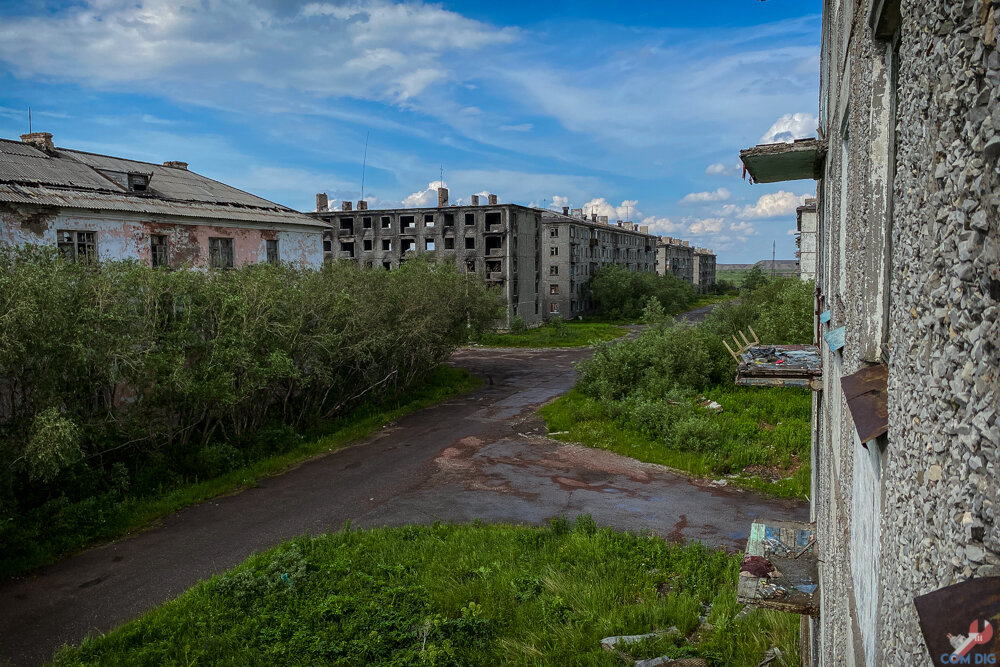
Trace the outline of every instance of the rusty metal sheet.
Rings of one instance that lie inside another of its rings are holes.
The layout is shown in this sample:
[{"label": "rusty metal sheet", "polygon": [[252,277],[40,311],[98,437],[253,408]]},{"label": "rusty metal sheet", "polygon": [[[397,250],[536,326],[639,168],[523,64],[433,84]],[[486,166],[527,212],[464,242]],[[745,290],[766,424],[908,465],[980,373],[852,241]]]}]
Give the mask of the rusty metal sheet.
[{"label": "rusty metal sheet", "polygon": [[918,613],[919,623],[930,657],[934,664],[1000,664],[1000,604],[1000,577],[985,577],[965,581],[913,598]]},{"label": "rusty metal sheet", "polygon": [[863,368],[855,373],[841,378],[841,385],[860,440],[864,444],[888,431],[887,389],[888,369],[884,363]]}]

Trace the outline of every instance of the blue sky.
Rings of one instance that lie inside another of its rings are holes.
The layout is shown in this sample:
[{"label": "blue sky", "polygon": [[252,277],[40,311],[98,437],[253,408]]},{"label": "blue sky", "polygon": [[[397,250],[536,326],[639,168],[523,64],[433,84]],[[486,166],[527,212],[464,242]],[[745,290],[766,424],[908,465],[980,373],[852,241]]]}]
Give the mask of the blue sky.
[{"label": "blue sky", "polygon": [[769,257],[775,239],[779,257],[793,257],[794,207],[816,187],[812,181],[752,186],[741,179],[737,151],[760,142],[815,136],[821,0],[719,0],[713,4],[672,0],[611,4],[597,1],[396,3],[380,0],[292,2],[288,0],[84,0],[69,2],[0,1],[0,136],[13,139],[27,130],[26,107],[32,106],[33,129],[53,132],[57,145],[153,161],[184,160],[193,170],[295,208],[312,210],[315,192],[327,191],[333,200],[360,198],[365,139],[369,137],[364,191],[373,208],[430,203],[442,168],[453,202],[481,192],[496,192],[502,201],[548,206],[566,205],[651,225],[652,231],[715,249],[721,262],[747,262]]}]

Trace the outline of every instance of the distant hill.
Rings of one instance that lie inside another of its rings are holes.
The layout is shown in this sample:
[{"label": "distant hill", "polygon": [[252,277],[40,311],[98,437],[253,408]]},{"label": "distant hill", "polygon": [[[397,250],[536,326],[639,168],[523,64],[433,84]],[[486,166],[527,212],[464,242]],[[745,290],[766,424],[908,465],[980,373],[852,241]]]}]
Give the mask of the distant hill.
[{"label": "distant hill", "polygon": [[[743,276],[741,275],[755,266],[759,266],[766,275],[770,276],[772,271],[772,260],[767,259],[751,264],[730,264],[720,263],[716,265],[717,275],[717,279],[733,281]],[[774,260],[774,276],[798,276],[799,272],[799,261],[794,259],[788,260]]]}]

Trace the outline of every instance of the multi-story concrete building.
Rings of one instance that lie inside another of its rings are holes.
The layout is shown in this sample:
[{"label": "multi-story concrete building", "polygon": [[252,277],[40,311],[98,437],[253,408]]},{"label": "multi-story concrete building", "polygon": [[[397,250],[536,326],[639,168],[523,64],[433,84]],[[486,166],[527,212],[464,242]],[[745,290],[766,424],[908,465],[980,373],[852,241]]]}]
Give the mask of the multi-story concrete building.
[{"label": "multi-story concrete building", "polygon": [[694,284],[694,249],[688,241],[670,237],[659,237],[656,246],[656,271],[661,275],[672,275],[691,284]]},{"label": "multi-story concrete building", "polygon": [[496,195],[489,195],[484,203],[474,194],[469,205],[451,207],[447,188],[438,188],[438,207],[371,210],[360,200],[356,211],[352,202],[343,202],[341,211],[330,211],[326,194],[317,194],[317,211],[309,214],[330,224],[323,240],[326,259],[351,259],[366,267],[394,269],[411,253],[433,252],[451,257],[463,271],[482,273],[487,281],[502,289],[508,304],[507,321],[519,316],[530,326],[555,317],[570,318],[584,313],[588,306],[582,286],[599,266],[614,263],[634,271],[653,270],[653,238],[635,224],[609,224],[606,218],[585,219],[580,208],[562,213],[512,204],[500,204]]},{"label": "multi-story concrete building", "polygon": [[695,288],[702,293],[707,293],[715,286],[716,280],[716,258],[712,250],[698,247],[694,250],[693,257],[693,268],[692,272]]},{"label": "multi-story concrete building", "polygon": [[285,261],[318,268],[323,263],[322,232],[327,226],[303,214],[190,171],[187,163],[174,161],[162,165],[56,147],[50,133],[39,132],[23,135],[20,142],[0,139],[0,243],[56,245],[68,259],[133,259],[155,266],[183,266],[227,268],[249,263]]},{"label": "multi-story concrete building", "polygon": [[857,665],[996,664],[1000,546],[1000,319],[1000,51],[997,43],[1000,6],[995,0],[826,0],[823,11],[818,139],[762,146],[742,151],[743,162],[756,182],[817,179],[817,343],[822,355],[822,383],[814,393],[811,508],[818,548],[818,615],[807,626],[805,665]]},{"label": "multi-story concrete building", "polygon": [[655,237],[648,234],[648,227],[621,221],[609,223],[608,217],[592,214],[588,219],[581,208],[570,210],[567,206],[561,214],[550,210],[542,210],[542,250],[541,255],[543,300],[547,316],[577,317],[587,311],[590,307],[585,284],[600,267],[615,263],[629,271],[653,271],[655,267]]},{"label": "multi-story concrete building", "polygon": [[796,255],[799,260],[800,276],[802,280],[814,280],[816,276],[817,259],[816,255],[817,241],[817,203],[815,198],[810,198],[805,201],[804,205],[797,208],[797,225],[796,244],[798,248]]}]

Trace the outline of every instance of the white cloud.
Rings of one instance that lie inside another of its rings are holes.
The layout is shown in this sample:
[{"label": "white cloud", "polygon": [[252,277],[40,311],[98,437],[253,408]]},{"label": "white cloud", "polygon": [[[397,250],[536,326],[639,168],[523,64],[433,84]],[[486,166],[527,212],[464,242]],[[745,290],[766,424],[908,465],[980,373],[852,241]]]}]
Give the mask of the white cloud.
[{"label": "white cloud", "polygon": [[725,222],[723,218],[707,218],[703,219],[698,219],[691,223],[688,229],[689,233],[696,235],[700,235],[715,234],[719,232],[723,229]]},{"label": "white cloud", "polygon": [[723,207],[723,214],[735,214],[744,218],[764,219],[794,214],[797,207],[801,206],[806,198],[814,195],[809,194],[797,195],[791,192],[780,191],[776,193],[767,194],[760,197],[756,204],[740,207],[733,205]]},{"label": "white cloud", "polygon": [[726,165],[722,163],[713,163],[706,168],[705,173],[711,175],[717,175],[724,174],[727,169]]},{"label": "white cloud", "polygon": [[745,221],[738,222],[729,224],[729,229],[734,232],[748,236],[757,234],[753,224]]},{"label": "white cloud", "polygon": [[638,200],[623,200],[621,204],[617,206],[611,205],[604,197],[592,199],[583,205],[583,211],[586,216],[593,214],[600,216],[607,216],[611,221],[622,220],[633,220],[641,217],[641,213],[637,208]]},{"label": "white cloud", "polygon": [[794,114],[786,114],[780,117],[759,140],[758,144],[783,143],[790,143],[797,139],[817,136],[818,118],[810,113],[796,113]]},{"label": "white cloud", "polygon": [[668,218],[662,217],[649,216],[642,219],[640,224],[649,226],[651,234],[671,234],[685,230],[687,226],[682,222],[675,222]]},{"label": "white cloud", "polygon": [[447,187],[443,181],[431,181],[425,189],[411,194],[402,200],[402,206],[408,208],[415,208],[437,206],[437,188],[442,187]]},{"label": "white cloud", "polygon": [[559,195],[553,195],[551,199],[551,203],[549,208],[560,211],[565,207],[569,207],[569,201],[568,197]]},{"label": "white cloud", "polygon": [[680,204],[685,204],[702,203],[724,201],[729,199],[731,195],[730,191],[725,188],[720,188],[715,191],[705,192],[697,192],[688,194],[680,200]]}]

